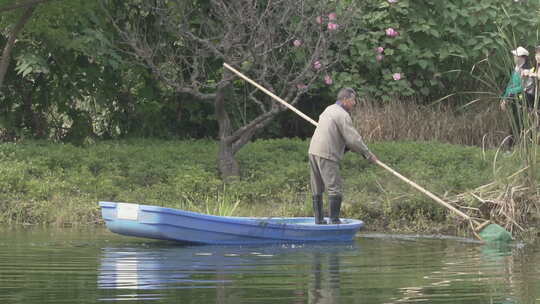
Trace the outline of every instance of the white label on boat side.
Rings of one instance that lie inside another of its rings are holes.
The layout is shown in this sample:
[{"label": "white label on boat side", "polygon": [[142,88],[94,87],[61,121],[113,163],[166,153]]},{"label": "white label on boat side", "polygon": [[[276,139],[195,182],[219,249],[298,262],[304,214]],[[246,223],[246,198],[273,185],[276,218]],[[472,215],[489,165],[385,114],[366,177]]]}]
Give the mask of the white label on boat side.
[{"label": "white label on boat side", "polygon": [[135,204],[123,203],[117,203],[117,218],[119,219],[134,220],[138,220],[138,217],[139,205]]}]

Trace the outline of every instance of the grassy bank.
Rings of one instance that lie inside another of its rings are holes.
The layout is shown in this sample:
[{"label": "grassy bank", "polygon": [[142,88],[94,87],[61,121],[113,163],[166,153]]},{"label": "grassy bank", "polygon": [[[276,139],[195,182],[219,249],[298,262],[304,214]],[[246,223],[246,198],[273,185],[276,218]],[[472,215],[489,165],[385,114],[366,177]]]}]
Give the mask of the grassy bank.
[{"label": "grassy bank", "polygon": [[[297,139],[260,140],[248,145],[239,152],[238,158],[242,167],[242,180],[224,186],[218,177],[215,162],[217,143],[209,140],[178,141],[141,140],[101,142],[85,147],[41,142],[7,143],[0,144],[0,221],[6,225],[20,224],[64,226],[102,224],[97,202],[102,200],[130,202],[171,207],[221,215],[254,216],[312,216],[306,154],[308,142]],[[496,152],[477,148],[429,142],[387,142],[370,144],[382,161],[424,187],[448,200],[474,207],[479,203],[462,194],[495,181],[504,187],[509,181],[503,178],[518,170],[519,162],[513,155],[506,154],[495,161]],[[346,185],[343,212],[345,217],[359,218],[365,221],[369,230],[388,230],[404,232],[443,233],[459,234],[457,220],[432,201],[380,168],[370,164],[357,155],[348,152],[342,164]]]}]

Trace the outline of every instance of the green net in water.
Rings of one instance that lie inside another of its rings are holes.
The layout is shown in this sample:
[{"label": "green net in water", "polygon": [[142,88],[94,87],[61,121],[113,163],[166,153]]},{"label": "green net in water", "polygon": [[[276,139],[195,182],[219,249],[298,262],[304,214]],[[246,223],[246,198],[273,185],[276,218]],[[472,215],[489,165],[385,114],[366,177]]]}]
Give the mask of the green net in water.
[{"label": "green net in water", "polygon": [[479,232],[481,239],[487,242],[508,242],[512,241],[512,237],[511,233],[506,230],[501,226],[496,224],[490,224],[487,226]]}]

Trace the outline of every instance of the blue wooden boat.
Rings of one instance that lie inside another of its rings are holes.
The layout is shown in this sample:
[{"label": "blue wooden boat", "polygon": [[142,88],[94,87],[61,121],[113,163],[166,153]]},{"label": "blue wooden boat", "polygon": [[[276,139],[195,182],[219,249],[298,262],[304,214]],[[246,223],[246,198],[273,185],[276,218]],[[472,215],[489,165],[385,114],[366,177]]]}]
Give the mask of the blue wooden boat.
[{"label": "blue wooden boat", "polygon": [[271,218],[217,216],[163,207],[128,203],[100,202],[102,216],[109,230],[123,235],[198,244],[238,245],[284,243],[329,242],[351,242],[358,231],[364,225],[363,221],[352,219],[342,219],[343,224],[323,225],[315,225],[313,217]]}]

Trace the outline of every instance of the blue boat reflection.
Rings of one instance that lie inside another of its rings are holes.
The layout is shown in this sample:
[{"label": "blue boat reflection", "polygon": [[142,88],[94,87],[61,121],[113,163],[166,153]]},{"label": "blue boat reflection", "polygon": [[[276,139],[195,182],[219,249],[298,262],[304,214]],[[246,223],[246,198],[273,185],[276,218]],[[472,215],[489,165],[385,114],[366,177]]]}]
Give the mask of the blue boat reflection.
[{"label": "blue boat reflection", "polygon": [[322,299],[331,299],[339,295],[340,269],[340,255],[356,255],[359,249],[356,243],[336,245],[294,244],[267,246],[248,246],[244,247],[214,246],[160,247],[155,248],[133,247],[118,248],[112,247],[103,248],[98,275],[98,287],[103,290],[109,290],[108,296],[104,296],[102,300],[134,299],[139,300],[154,300],[177,296],[183,291],[212,288],[223,295],[226,289],[237,292],[248,285],[251,290],[259,286],[267,288],[269,284],[277,285],[276,288],[295,297],[309,299],[309,303],[318,303]]}]

